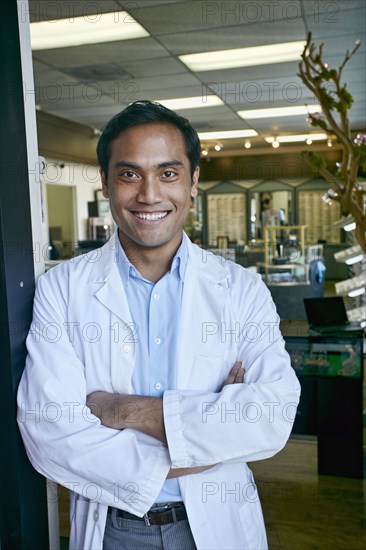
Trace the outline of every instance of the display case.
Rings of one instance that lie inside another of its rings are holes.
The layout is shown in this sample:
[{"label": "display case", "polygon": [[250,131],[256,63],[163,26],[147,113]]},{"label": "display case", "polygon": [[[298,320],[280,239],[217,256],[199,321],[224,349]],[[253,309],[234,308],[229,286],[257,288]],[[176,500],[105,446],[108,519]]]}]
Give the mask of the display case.
[{"label": "display case", "polygon": [[320,336],[285,336],[286,348],[290,356],[292,366],[296,372],[301,385],[301,397],[292,433],[308,435],[316,435],[318,439],[318,474],[349,477],[362,479],[364,474],[363,431],[363,330],[357,332],[341,332]]},{"label": "display case", "polygon": [[324,336],[320,337],[310,336],[306,338],[286,337],[286,348],[290,356],[292,365],[295,371],[303,376],[310,376],[314,375],[334,378],[334,377],[358,379],[362,378],[362,338],[355,336],[346,336],[344,332],[342,336]]},{"label": "display case", "polygon": [[305,283],[309,283],[309,271],[306,259],[305,233],[306,225],[294,225],[290,226],[274,225],[264,227],[264,262],[257,262],[258,271],[263,275],[265,282],[270,284],[277,283],[282,284]]},{"label": "display case", "polygon": [[246,222],[247,196],[247,190],[238,184],[230,181],[222,181],[207,188],[206,193],[205,200],[207,212],[207,242],[203,243],[209,247],[219,248],[218,238],[226,236],[231,247],[238,244],[244,245],[247,241]]},{"label": "display case", "polygon": [[329,243],[340,243],[340,229],[334,225],[341,215],[340,203],[334,202],[331,204],[324,202],[323,197],[324,193],[329,189],[329,183],[324,180],[320,179],[314,179],[302,184],[296,188],[296,199],[298,216],[297,217],[297,222],[308,226],[307,237],[309,243],[315,243],[319,240]]},{"label": "display case", "polygon": [[97,241],[101,240],[105,241],[110,238],[114,230],[114,225],[112,219],[109,217],[90,217],[88,220],[88,237],[90,240]]}]

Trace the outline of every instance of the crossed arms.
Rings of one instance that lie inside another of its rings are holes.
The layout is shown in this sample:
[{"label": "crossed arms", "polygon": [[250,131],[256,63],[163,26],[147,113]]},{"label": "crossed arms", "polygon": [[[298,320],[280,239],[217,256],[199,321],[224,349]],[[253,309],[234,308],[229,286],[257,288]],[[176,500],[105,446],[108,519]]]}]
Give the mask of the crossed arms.
[{"label": "crossed arms", "polygon": [[[167,445],[167,440],[165,430],[163,411],[163,399],[155,397],[136,395],[119,395],[103,391],[96,391],[88,395],[87,400],[87,404],[94,415],[98,417],[104,426],[121,430],[127,428],[135,429],[158,440]],[[240,361],[236,361],[221,389],[228,384],[243,383],[245,372]],[[208,466],[170,469],[167,478],[178,477],[185,475],[197,473],[204,471],[213,466]]]}]

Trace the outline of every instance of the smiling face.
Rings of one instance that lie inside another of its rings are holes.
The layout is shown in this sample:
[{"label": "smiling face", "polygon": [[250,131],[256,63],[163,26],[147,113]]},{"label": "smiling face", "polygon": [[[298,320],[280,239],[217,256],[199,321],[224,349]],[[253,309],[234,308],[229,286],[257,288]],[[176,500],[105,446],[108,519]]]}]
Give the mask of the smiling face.
[{"label": "smiling face", "polygon": [[158,249],[172,258],[181,242],[183,225],[191,204],[191,198],[197,195],[199,168],[195,169],[192,180],[190,173],[190,164],[185,149],[184,139],[179,129],[171,125],[154,123],[134,126],[123,131],[111,144],[111,151],[108,168],[108,179],[101,170],[104,197],[110,198],[111,212],[119,228],[120,240],[125,250],[144,251]]}]

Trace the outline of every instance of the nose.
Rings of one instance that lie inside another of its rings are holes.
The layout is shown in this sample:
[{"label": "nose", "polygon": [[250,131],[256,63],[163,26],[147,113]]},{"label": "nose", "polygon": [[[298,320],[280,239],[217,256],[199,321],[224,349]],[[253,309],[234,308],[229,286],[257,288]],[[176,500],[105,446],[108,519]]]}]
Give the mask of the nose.
[{"label": "nose", "polygon": [[161,194],[161,190],[159,182],[155,178],[151,177],[147,177],[142,180],[140,185],[136,199],[138,203],[152,204],[160,203],[162,199]]}]

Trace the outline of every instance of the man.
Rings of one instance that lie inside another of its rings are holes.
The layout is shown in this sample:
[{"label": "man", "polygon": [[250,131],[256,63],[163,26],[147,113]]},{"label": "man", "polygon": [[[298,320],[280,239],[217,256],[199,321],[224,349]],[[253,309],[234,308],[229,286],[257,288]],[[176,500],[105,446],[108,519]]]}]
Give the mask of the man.
[{"label": "man", "polygon": [[187,120],[158,104],[138,100],[111,120],[103,132],[97,148],[104,196],[109,198],[118,232],[103,248],[55,267],[38,281],[32,327],[27,343],[29,353],[18,396],[19,424],[30,459],[39,472],[71,489],[71,549],[102,549],[256,549],[266,548],[264,524],[255,484],[246,462],[266,458],[280,450],[288,439],[300,390],[278,329],[278,317],[269,293],[259,277],[192,244],[182,230],[193,197],[197,196],[200,150],[198,136]]}]

